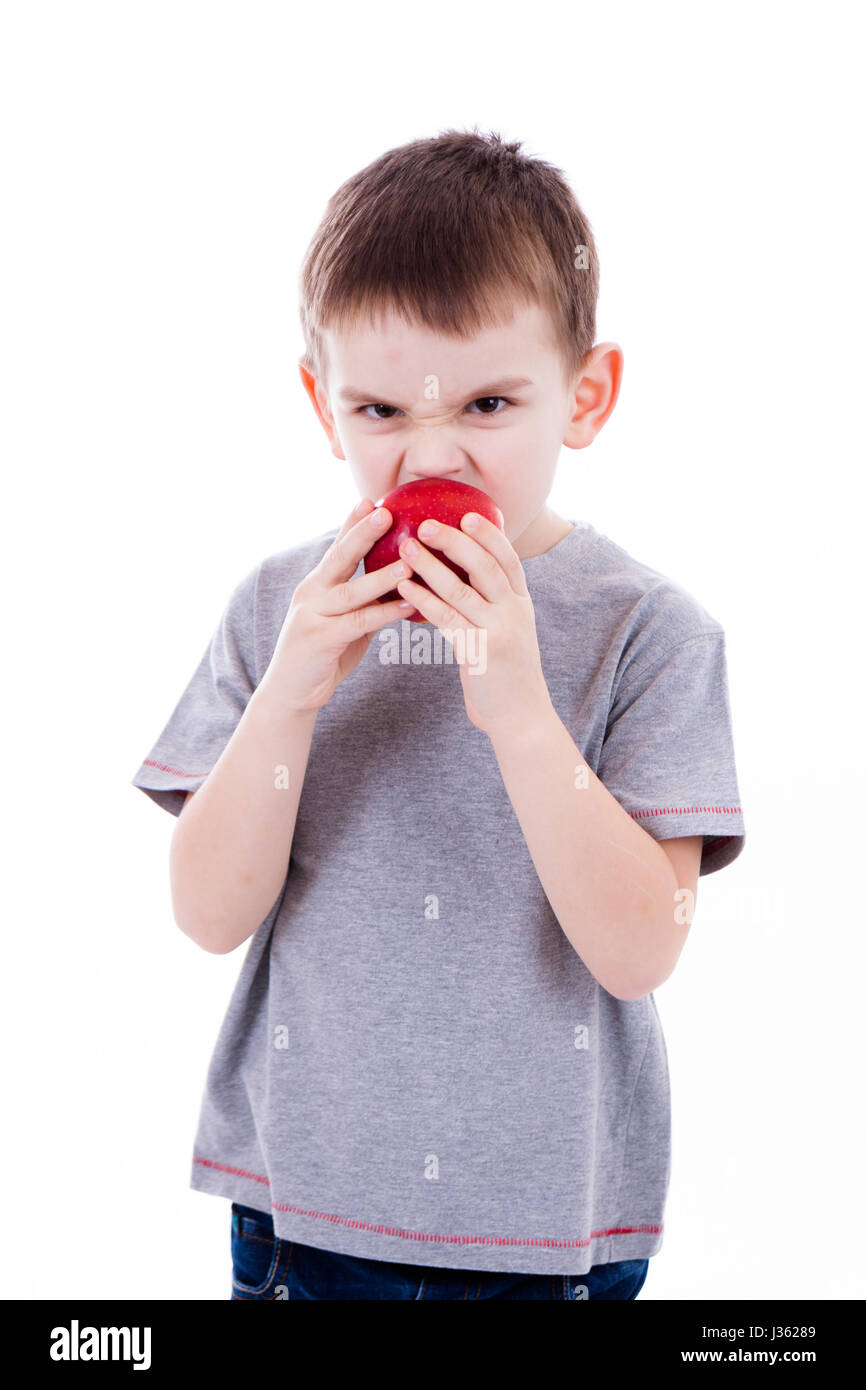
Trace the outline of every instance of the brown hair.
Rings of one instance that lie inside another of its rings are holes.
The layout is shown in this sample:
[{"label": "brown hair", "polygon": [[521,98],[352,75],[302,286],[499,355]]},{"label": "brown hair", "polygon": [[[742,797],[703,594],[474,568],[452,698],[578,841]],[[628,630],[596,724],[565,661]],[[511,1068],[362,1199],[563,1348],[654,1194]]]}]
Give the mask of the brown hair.
[{"label": "brown hair", "polygon": [[497,133],[481,134],[475,131],[450,130],[394,148],[345,181],[331,198],[307,251],[300,275],[300,315],[306,350],[300,362],[322,382],[327,370],[321,331],[352,326],[391,307],[406,320],[461,339],[510,318],[509,300],[539,304],[549,312],[566,382],[579,370],[594,343],[599,267],[592,231],[561,171],[548,163],[519,153],[521,142],[504,143]]}]

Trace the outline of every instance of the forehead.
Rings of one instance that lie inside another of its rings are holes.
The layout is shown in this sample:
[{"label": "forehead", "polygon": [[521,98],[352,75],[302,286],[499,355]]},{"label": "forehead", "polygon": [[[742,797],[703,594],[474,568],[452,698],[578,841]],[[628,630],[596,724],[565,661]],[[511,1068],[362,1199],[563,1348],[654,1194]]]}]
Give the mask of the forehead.
[{"label": "forehead", "polygon": [[556,355],[549,316],[539,305],[509,305],[506,318],[465,339],[451,336],[418,323],[409,323],[391,308],[348,328],[324,330],[322,336],[328,367],[328,387],[335,392],[343,387],[388,386],[395,390],[415,384],[432,373],[459,388],[468,375],[531,375],[530,365],[537,370],[540,360]]}]

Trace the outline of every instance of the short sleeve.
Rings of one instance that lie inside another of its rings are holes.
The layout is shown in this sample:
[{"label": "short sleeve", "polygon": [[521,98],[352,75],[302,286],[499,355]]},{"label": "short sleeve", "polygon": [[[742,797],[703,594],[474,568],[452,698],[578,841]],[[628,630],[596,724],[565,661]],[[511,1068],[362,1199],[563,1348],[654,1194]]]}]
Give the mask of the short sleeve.
[{"label": "short sleeve", "polygon": [[730,864],[745,847],[745,831],[737,781],[729,701],[724,632],[720,629],[683,640],[631,675],[626,675],[612,702],[597,771],[598,777],[625,810],[657,840],[703,835],[702,876]]},{"label": "short sleeve", "polygon": [[130,782],[175,816],[180,814],[187,791],[198,789],[214,766],[236,728],[257,685],[254,622],[257,584],[260,566],[255,567],[234,588],[220,620],[194,672],[164,728]]}]

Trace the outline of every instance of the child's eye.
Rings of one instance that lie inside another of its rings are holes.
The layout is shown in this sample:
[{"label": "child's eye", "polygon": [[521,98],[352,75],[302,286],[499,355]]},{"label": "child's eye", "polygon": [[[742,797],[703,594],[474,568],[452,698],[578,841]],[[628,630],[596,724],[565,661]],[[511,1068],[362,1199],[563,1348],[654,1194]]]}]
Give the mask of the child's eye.
[{"label": "child's eye", "polygon": [[[366,418],[382,420],[393,418],[394,414],[400,414],[398,408],[391,407],[382,403],[373,403],[358,408],[356,413],[364,414]],[[497,402],[503,402],[507,407],[514,403],[506,398],[499,396],[480,397],[469,405],[478,405],[482,403]],[[391,411],[390,415],[379,414],[372,417],[366,414],[371,409],[378,411]],[[504,412],[500,410],[480,410],[481,415],[497,415]]]}]

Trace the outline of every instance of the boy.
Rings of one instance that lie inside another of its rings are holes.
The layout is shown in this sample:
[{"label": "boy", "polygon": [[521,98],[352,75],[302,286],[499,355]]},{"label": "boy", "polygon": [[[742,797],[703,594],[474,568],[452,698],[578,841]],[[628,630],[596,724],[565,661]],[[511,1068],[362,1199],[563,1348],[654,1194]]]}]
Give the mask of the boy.
[{"label": "boy", "polygon": [[[204,949],[220,953],[250,942],[209,1069],[193,1154],[191,1186],[232,1200],[233,1298],[635,1298],[660,1244],[670,1167],[668,1060],[652,991],[670,976],[689,930],[698,876],[730,864],[745,844],[730,726],[723,628],[687,592],[583,521],[564,521],[545,505],[561,447],[586,448],[615,407],[623,364],[617,345],[593,345],[599,266],[591,230],[560,172],[492,135],[453,131],[390,151],[338,189],[309,248],[301,277],[302,380],[337,458],[347,461],[364,499],[339,529],[266,558],[237,585],[180,702],[132,782],[177,817],[169,861],[176,923]],[[362,559],[393,518],[375,518],[371,499],[415,478],[454,478],[482,489],[501,507],[506,531],[466,516],[402,558],[427,589],[387,568],[366,575]],[[484,664],[448,662],[442,632],[475,627],[486,634]],[[468,587],[440,562],[444,554],[470,573]],[[396,585],[408,608],[378,601]]]}]

